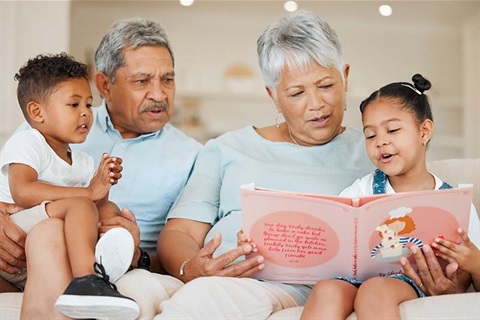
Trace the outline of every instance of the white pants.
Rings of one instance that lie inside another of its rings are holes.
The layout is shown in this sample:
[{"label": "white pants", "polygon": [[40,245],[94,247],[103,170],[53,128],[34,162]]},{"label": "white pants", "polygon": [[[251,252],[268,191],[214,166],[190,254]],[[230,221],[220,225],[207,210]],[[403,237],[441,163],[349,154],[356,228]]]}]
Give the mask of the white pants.
[{"label": "white pants", "polygon": [[186,284],[177,291],[171,298],[160,303],[160,314],[155,317],[154,320],[165,319],[266,319],[274,312],[281,310],[285,308],[297,306],[297,302],[288,294],[283,290],[272,284],[248,278],[214,277],[198,278]]},{"label": "white pants", "polygon": [[115,283],[120,293],[135,300],[138,304],[140,308],[140,315],[138,319],[145,319],[152,320],[160,311],[160,303],[165,300],[167,300],[179,289],[183,286],[183,282],[171,276],[152,273],[142,269],[136,269],[126,273]]}]

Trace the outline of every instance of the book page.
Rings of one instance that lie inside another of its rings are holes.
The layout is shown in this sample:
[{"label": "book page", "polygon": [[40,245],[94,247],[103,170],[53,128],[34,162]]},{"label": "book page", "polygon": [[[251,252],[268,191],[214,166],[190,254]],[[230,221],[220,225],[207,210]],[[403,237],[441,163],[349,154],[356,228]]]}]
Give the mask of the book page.
[{"label": "book page", "polygon": [[459,226],[468,231],[472,194],[472,188],[437,190],[394,194],[374,201],[369,202],[358,209],[359,224],[358,251],[358,275],[357,279],[362,280],[374,276],[398,273],[402,270],[399,261],[400,257],[409,257],[413,265],[414,261],[408,248],[412,243],[420,247],[424,244],[431,244],[435,237],[443,237],[451,241],[459,241],[456,230]]},{"label": "book page", "polygon": [[301,196],[297,194],[272,191],[242,190],[243,231],[250,236],[257,245],[258,253],[264,257],[266,267],[255,275],[256,278],[287,283],[297,283],[312,284],[322,279],[326,279],[339,274],[351,274],[353,266],[354,229],[353,218],[349,211],[351,207],[341,203],[317,197]]}]

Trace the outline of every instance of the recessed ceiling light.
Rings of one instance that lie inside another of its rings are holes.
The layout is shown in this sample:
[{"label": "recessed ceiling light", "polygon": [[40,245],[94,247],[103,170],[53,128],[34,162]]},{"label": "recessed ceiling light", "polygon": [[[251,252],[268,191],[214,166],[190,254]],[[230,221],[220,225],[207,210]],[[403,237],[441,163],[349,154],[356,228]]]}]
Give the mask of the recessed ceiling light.
[{"label": "recessed ceiling light", "polygon": [[179,1],[182,6],[191,6],[194,2],[194,0],[181,0]]},{"label": "recessed ceiling light", "polygon": [[284,4],[284,9],[288,12],[293,12],[297,10],[298,8],[298,4],[294,1],[286,1]]},{"label": "recessed ceiling light", "polygon": [[381,5],[378,10],[381,15],[384,16],[391,16],[393,11],[391,6],[387,5]]}]

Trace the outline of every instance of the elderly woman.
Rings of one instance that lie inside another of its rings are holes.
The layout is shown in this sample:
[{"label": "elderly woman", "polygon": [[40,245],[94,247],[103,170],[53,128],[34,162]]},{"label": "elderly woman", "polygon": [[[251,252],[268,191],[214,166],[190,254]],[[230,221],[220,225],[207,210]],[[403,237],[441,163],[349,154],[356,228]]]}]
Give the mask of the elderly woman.
[{"label": "elderly woman", "polygon": [[181,318],[248,319],[267,318],[271,313],[284,308],[303,305],[311,288],[303,285],[289,285],[247,278],[264,267],[263,258],[259,256],[231,264],[238,258],[252,251],[250,244],[236,248],[236,234],[242,225],[240,185],[252,182],[261,187],[311,193],[337,194],[357,178],[372,170],[372,166],[366,155],[363,136],[360,131],[342,126],[348,87],[349,66],[344,62],[342,49],[336,34],[327,23],[312,14],[301,12],[284,18],[267,28],[257,41],[259,63],[268,92],[279,115],[283,115],[285,122],[263,128],[249,127],[227,133],[207,143],[198,157],[191,177],[183,193],[169,215],[167,225],[159,236],[158,253],[161,262],[168,272],[186,283],[173,297],[161,304],[162,312],[155,319]]}]

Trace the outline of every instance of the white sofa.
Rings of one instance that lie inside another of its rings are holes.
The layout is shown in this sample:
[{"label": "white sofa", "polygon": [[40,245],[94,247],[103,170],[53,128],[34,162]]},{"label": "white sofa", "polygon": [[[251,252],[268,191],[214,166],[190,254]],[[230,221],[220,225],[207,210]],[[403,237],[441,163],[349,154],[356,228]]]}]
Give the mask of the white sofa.
[{"label": "white sofa", "polygon": [[[409,301],[404,303],[399,307],[403,319],[480,319],[480,293],[473,293],[468,293],[430,297]],[[480,208],[480,158],[473,159],[453,159],[434,161],[428,164],[429,170],[444,180],[455,186],[459,183],[474,183],[474,204],[478,211]],[[2,293],[0,296],[0,319],[4,320],[20,318],[20,309],[22,297],[22,293]],[[303,307],[296,307],[287,309],[277,312],[269,317],[269,320],[292,319],[299,319]],[[357,318],[353,312],[348,318],[350,320]]]}]

